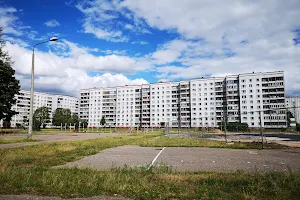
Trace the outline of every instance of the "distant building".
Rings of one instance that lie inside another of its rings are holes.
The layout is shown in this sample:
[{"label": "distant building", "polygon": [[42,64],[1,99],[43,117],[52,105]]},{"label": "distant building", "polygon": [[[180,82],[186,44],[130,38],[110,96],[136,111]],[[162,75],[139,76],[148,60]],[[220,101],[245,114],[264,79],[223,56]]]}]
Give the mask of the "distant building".
[{"label": "distant building", "polygon": [[[45,106],[49,109],[51,119],[54,112],[57,108],[67,108],[71,110],[72,114],[74,113],[78,114],[79,102],[78,98],[62,95],[57,95],[40,92],[34,92],[34,100],[33,107],[34,111],[38,108]],[[13,116],[11,120],[11,126],[16,128],[16,124],[22,124],[20,125],[26,124],[28,123],[30,108],[30,91],[22,90],[20,90],[19,94],[15,95],[15,97],[17,100],[16,104],[12,106],[12,110],[13,110],[19,113],[19,114]],[[1,125],[2,127],[2,122]]]},{"label": "distant building", "polygon": [[80,92],[80,104],[79,117],[87,121],[89,126],[100,126],[100,119],[104,116],[108,125],[115,127],[162,127],[166,125],[174,127],[216,127],[221,121],[246,123],[251,127],[260,127],[260,110],[262,117],[262,126],[267,128],[286,127],[285,93],[284,80],[284,74],[281,70],[276,72],[254,73],[248,73],[223,77],[216,77],[204,78],[175,82],[161,82],[150,84],[123,86],[108,88],[100,88],[82,89]]},{"label": "distant building", "polygon": [[300,123],[300,97],[296,96],[298,97],[286,97],[285,102],[286,102],[286,106],[291,113],[292,113],[297,123]]}]

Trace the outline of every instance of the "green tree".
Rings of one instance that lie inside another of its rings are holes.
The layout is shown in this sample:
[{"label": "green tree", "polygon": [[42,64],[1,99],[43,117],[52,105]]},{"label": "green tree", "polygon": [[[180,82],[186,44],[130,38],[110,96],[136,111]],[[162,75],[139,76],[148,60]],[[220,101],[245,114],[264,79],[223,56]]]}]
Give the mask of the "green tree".
[{"label": "green tree", "polygon": [[36,131],[40,131],[41,126],[42,124],[40,120],[38,119],[40,118],[37,118],[33,117],[33,130]]},{"label": "green tree", "polygon": [[2,28],[0,28],[0,120],[4,118],[4,121],[9,122],[11,119],[13,115],[17,114],[17,112],[11,110],[12,104],[13,106],[16,102],[15,95],[19,93],[20,87],[19,82],[20,81],[15,78],[15,71],[12,67],[13,63],[7,52],[6,53],[3,49],[5,45],[4,41],[2,39]]},{"label": "green tree", "polygon": [[69,123],[73,124],[71,125],[75,124],[75,129],[78,129],[79,125],[79,120],[78,115],[74,113],[74,115],[73,113],[70,119],[70,122]]},{"label": "green tree", "polygon": [[296,123],[296,131],[299,132],[300,132],[300,124],[298,123]]},{"label": "green tree", "polygon": [[289,124],[287,124],[289,128],[291,123],[291,118],[294,118],[293,114],[289,111],[287,111],[287,122]]},{"label": "green tree", "polygon": [[62,122],[63,125],[65,125],[65,123],[71,123],[72,118],[70,109],[58,108],[55,110],[55,112],[53,116],[53,122],[52,120],[53,125],[58,126],[60,126]]},{"label": "green tree", "polygon": [[86,120],[80,120],[81,122],[81,127],[87,128],[88,124]]},{"label": "green tree", "polygon": [[50,119],[49,111],[47,107],[41,107],[39,108],[34,112],[34,116],[33,117],[35,118],[36,122],[39,122],[43,127],[44,128],[46,127],[46,123],[48,123]]},{"label": "green tree", "polygon": [[104,116],[103,115],[100,121],[100,125],[104,126],[106,123]]}]

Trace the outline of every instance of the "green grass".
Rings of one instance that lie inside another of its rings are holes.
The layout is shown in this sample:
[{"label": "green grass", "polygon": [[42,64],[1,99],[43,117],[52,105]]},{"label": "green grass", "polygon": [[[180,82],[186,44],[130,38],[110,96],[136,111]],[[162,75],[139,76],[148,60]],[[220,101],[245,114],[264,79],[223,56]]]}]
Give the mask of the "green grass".
[{"label": "green grass", "polygon": [[109,195],[117,194],[136,199],[195,199],[293,199],[297,199],[300,195],[300,173],[265,173],[267,174],[238,172],[234,173],[177,173],[164,170],[154,169],[149,171],[144,168],[128,169],[116,169],[104,171],[99,171],[88,169],[79,169],[75,168],[67,169],[39,168],[22,169],[16,168],[10,168],[0,173],[0,194],[29,194],[68,197],[86,197],[104,194]]},{"label": "green grass", "polygon": [[[163,136],[161,137],[157,137],[142,141],[139,145],[145,147],[203,147],[218,148],[222,148],[243,149],[260,149],[262,145],[254,142],[238,142],[230,143],[226,144],[225,142],[221,141],[212,140],[204,139],[193,138],[171,137]],[[267,144],[269,145],[264,147],[266,148],[273,149],[278,149],[282,148],[282,145],[271,143],[273,144]]]},{"label": "green grass", "polygon": [[239,172],[233,173],[207,173],[203,172],[195,173],[185,173],[175,172],[166,166],[149,168],[145,167],[139,168],[134,168],[114,169],[103,171],[88,169],[83,169],[71,168],[65,169],[53,168],[53,166],[62,165],[68,162],[78,160],[86,156],[95,154],[104,149],[123,145],[160,146],[216,146],[227,145],[216,141],[210,141],[197,139],[183,138],[177,138],[157,137],[161,134],[134,134],[129,136],[111,137],[106,138],[82,141],[73,141],[52,143],[30,146],[8,149],[0,149],[0,194],[28,194],[54,196],[69,197],[86,197],[100,195],[110,195],[117,194],[136,199],[252,199],[297,199],[300,195],[300,173],[250,173]]},{"label": "green grass", "polygon": [[36,142],[40,140],[32,139],[14,138],[0,138],[0,144],[4,144],[17,143],[32,142]]}]

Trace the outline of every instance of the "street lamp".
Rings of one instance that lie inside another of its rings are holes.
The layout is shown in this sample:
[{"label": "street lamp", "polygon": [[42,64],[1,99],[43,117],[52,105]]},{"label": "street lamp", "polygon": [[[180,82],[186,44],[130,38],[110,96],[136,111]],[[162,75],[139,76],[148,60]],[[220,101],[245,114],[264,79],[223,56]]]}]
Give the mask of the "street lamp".
[{"label": "street lamp", "polygon": [[32,61],[31,78],[31,83],[30,100],[30,110],[29,121],[29,125],[28,138],[31,138],[32,136],[33,117],[33,107],[34,91],[34,48],[38,45],[45,43],[55,41],[59,39],[57,37],[53,37],[49,39],[49,40],[35,44],[33,47]]}]

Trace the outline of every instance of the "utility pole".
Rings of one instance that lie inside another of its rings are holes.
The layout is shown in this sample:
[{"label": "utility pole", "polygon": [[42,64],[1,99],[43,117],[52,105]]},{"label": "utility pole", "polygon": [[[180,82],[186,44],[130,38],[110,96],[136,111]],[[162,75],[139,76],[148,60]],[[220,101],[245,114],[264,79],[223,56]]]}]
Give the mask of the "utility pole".
[{"label": "utility pole", "polygon": [[263,142],[263,138],[262,125],[262,119],[261,110],[259,111],[260,117],[260,131],[262,143],[262,150],[264,147]]},{"label": "utility pole", "polygon": [[227,129],[226,125],[226,121],[225,120],[224,126],[225,140],[227,145],[227,136],[226,129]]}]

